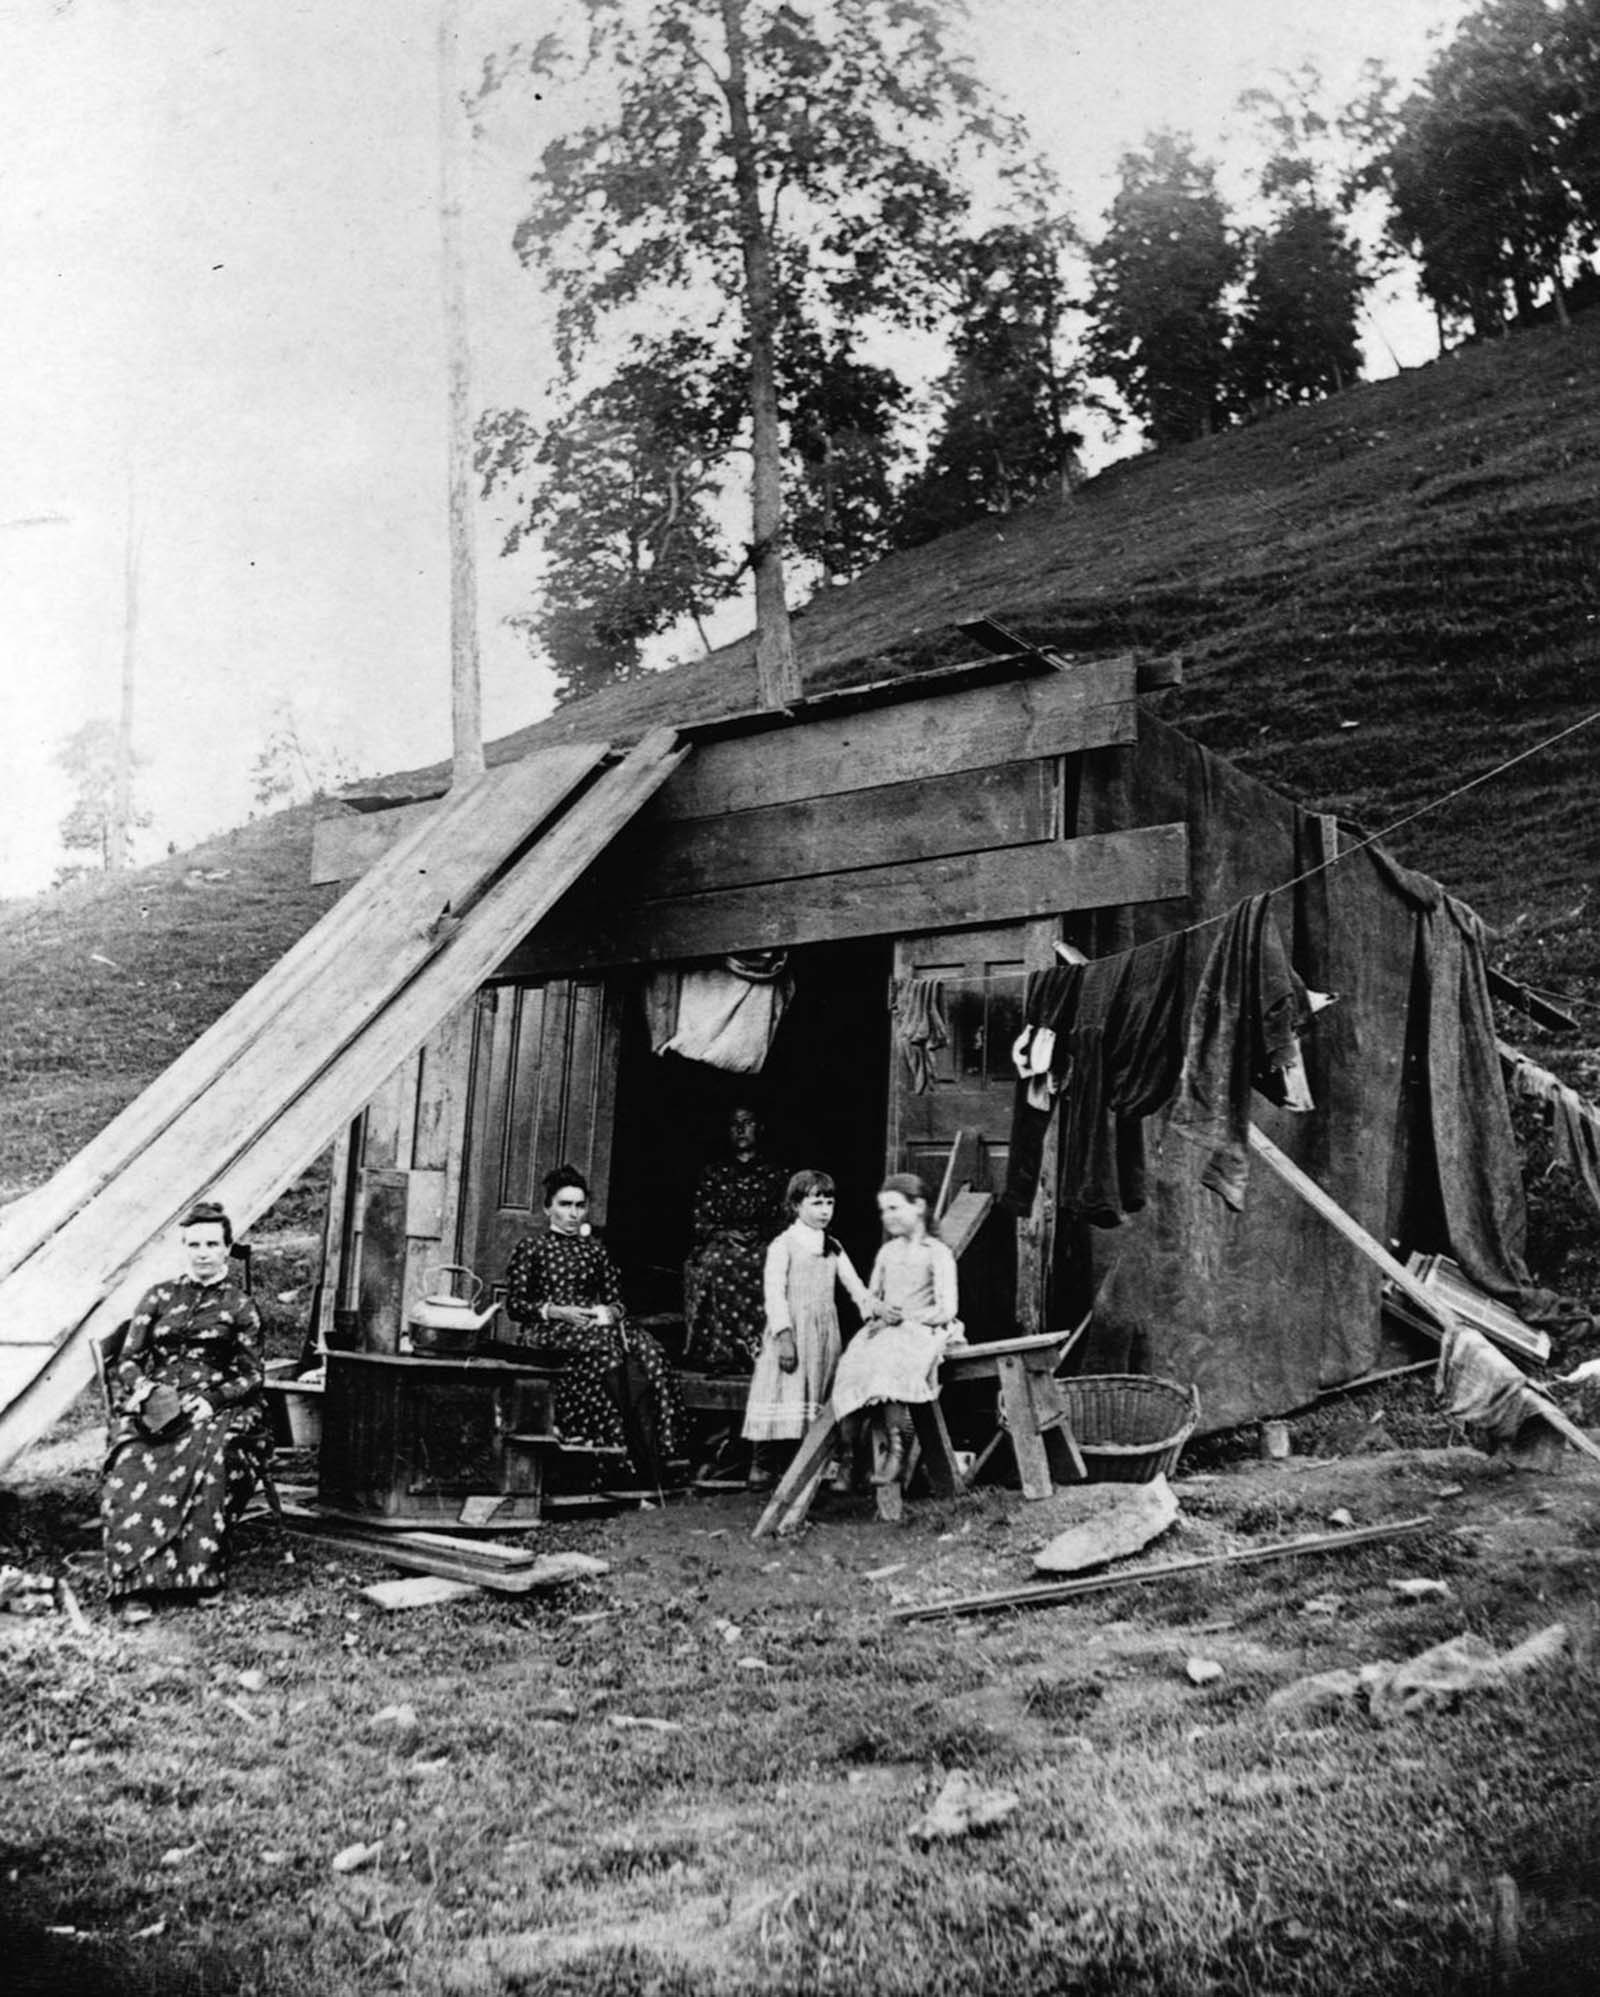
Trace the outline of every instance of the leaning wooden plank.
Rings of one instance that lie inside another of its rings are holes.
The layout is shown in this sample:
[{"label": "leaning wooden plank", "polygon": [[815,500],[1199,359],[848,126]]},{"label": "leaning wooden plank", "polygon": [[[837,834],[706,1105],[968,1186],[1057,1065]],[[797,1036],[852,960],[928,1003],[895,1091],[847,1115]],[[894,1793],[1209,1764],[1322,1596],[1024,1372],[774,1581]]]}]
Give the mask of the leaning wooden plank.
[{"label": "leaning wooden plank", "polygon": [[1007,762],[1031,760],[1136,740],[1135,669],[1131,659],[1092,662],[1062,673],[866,710],[845,717],[799,722],[778,732],[700,745],[693,762],[665,792],[659,810],[664,818],[702,818],[854,790],[866,783],[905,783]]},{"label": "leaning wooden plank", "polygon": [[970,1189],[981,1189],[987,1170],[983,1137],[976,1128],[962,1127],[956,1131],[945,1166],[935,1206],[935,1219],[941,1222],[957,1194]]},{"label": "leaning wooden plank", "polygon": [[968,1190],[957,1193],[940,1224],[939,1233],[955,1257],[959,1259],[971,1244],[996,1203],[992,1192]]},{"label": "leaning wooden plank", "polygon": [[[141,1290],[167,1271],[170,1252],[163,1238],[197,1184],[212,1189],[244,1227],[305,1168],[443,1017],[488,978],[516,938],[543,918],[560,894],[687,755],[671,729],[651,733],[591,787],[553,828],[494,883],[416,974],[372,1017],[349,1022],[343,1043],[329,1046],[322,1071],[290,1101],[278,1091],[265,1090],[247,1117],[219,1118],[205,1097],[84,1213],[0,1288],[0,1328],[9,1327],[13,1289],[28,1280],[32,1316],[71,1340],[71,1358],[41,1352],[38,1393],[31,1384],[0,1416],[0,1469],[71,1401],[91,1377],[87,1339],[126,1316]],[[42,1267],[49,1280],[33,1281]]]},{"label": "leaning wooden plank", "polygon": [[1122,1572],[954,1598],[944,1602],[900,1608],[891,1612],[891,1620],[918,1621],[1054,1605],[1119,1587],[1153,1583],[1204,1570],[1254,1564],[1299,1556],[1335,1553],[1416,1534],[1437,1526],[1435,1517],[1420,1515],[1389,1524],[1313,1536],[1215,1555],[1203,1555]]},{"label": "leaning wooden plank", "polygon": [[1013,921],[1104,906],[1156,902],[1189,893],[1188,826],[1179,822],[912,863],[865,866],[841,873],[637,904],[598,894],[583,883],[547,930],[529,938],[504,967],[506,975],[544,975],[861,936],[944,930],[984,921]]},{"label": "leaning wooden plank", "polygon": [[1390,1279],[1438,1329],[1436,1337],[1455,1329],[1455,1320],[1447,1305],[1384,1247],[1253,1123],[1249,1131],[1250,1148],[1296,1193]]},{"label": "leaning wooden plank", "polygon": [[[1436,1292],[1390,1254],[1254,1125],[1250,1126],[1250,1146],[1274,1171],[1387,1275],[1397,1288],[1441,1327],[1440,1338],[1454,1333],[1461,1322]],[[1525,1388],[1538,1405],[1539,1416],[1582,1453],[1600,1462],[1600,1446],[1529,1381]],[[1478,1325],[1479,1333],[1490,1336],[1488,1325]]]},{"label": "leaning wooden plank", "polygon": [[16,1269],[206,1092],[225,1080],[244,1098],[265,1084],[275,1087],[290,1080],[289,1067],[373,1005],[375,972],[388,982],[400,981],[439,946],[435,923],[460,909],[603,760],[606,744],[577,744],[490,772],[446,801],[434,824],[419,824],[358,887],[334,905],[270,970],[19,1210],[0,1215],[0,1280]]}]

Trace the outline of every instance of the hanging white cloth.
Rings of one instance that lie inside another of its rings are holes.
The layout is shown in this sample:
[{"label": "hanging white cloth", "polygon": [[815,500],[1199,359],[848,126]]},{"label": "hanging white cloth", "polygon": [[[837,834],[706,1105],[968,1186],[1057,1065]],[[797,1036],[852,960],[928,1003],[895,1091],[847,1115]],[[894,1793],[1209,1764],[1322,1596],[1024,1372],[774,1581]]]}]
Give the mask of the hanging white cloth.
[{"label": "hanging white cloth", "polygon": [[645,1008],[655,1054],[670,1053],[733,1073],[760,1072],[794,989],[783,952],[728,958],[723,965],[668,969],[651,973],[645,987]]}]

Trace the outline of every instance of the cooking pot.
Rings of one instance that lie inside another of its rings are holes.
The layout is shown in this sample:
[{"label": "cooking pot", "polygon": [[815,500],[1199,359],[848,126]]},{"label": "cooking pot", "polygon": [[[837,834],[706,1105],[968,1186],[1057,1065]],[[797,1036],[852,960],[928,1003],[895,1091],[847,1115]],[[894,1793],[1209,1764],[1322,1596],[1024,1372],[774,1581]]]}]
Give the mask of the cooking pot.
[{"label": "cooking pot", "polygon": [[498,1301],[481,1310],[477,1307],[486,1287],[466,1265],[440,1265],[430,1285],[412,1307],[408,1328],[413,1352],[423,1354],[461,1354],[473,1351],[483,1330],[501,1309]]}]

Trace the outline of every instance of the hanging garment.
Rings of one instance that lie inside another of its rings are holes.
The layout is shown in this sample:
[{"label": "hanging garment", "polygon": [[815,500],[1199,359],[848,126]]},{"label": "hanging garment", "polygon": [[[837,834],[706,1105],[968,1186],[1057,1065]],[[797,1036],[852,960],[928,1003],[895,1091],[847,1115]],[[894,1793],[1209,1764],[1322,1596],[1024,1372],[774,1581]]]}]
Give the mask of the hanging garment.
[{"label": "hanging garment", "polygon": [[1049,1044],[1049,1080],[1062,1117],[1059,1198],[1062,1214],[1110,1227],[1144,1206],[1146,1197],[1143,1121],[1169,1100],[1181,1067],[1187,936],[1179,934],[1084,965],[1059,966],[1030,981],[1026,1006],[1052,1009],[1036,1027],[1030,1053],[1030,1077],[1018,1094],[1006,1198],[1013,1211],[1026,1211],[1036,1189],[1050,1099],[1040,1111],[1032,1069],[1033,1052],[1042,1038]]},{"label": "hanging garment", "polygon": [[782,953],[773,953],[779,961],[771,967],[753,958],[729,958],[724,965],[652,972],[645,985],[645,1006],[653,1053],[673,1053],[731,1073],[759,1073],[793,992],[793,982],[783,964]]},{"label": "hanging garment", "polygon": [[943,1008],[943,988],[940,979],[914,976],[896,980],[891,990],[890,1007],[896,1019],[896,1035],[908,1069],[912,1093],[926,1093],[933,1078],[933,1055],[948,1044],[949,1034]]},{"label": "hanging garment", "polygon": [[1572,1088],[1516,1050],[1502,1044],[1498,1047],[1502,1063],[1519,1094],[1542,1104],[1549,1112],[1555,1162],[1571,1171],[1585,1189],[1596,1210],[1600,1212],[1600,1113]]},{"label": "hanging garment", "polygon": [[1261,894],[1238,904],[1227,916],[1204,967],[1189,1016],[1184,1060],[1168,1127],[1208,1149],[1200,1180],[1235,1210],[1242,1210],[1248,1176],[1251,1089],[1280,1106],[1304,1110],[1313,1107],[1299,1062],[1298,1037],[1312,1017],[1305,987],[1294,971],[1272,912],[1270,894]]}]

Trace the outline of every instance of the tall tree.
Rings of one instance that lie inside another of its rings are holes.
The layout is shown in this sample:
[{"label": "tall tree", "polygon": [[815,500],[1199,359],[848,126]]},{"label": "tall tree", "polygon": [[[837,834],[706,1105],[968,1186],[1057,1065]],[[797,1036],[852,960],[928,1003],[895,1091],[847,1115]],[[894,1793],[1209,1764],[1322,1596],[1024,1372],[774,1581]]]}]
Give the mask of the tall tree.
[{"label": "tall tree", "polygon": [[941,384],[942,414],[925,462],[902,493],[896,539],[913,546],[966,521],[1010,510],[1060,486],[1082,440],[1065,422],[1069,386],[1058,347],[1065,299],[1059,259],[1075,232],[1060,218],[1028,225],[1005,223],[963,244],[952,330],[953,365]]},{"label": "tall tree", "polygon": [[1276,87],[1252,89],[1240,98],[1240,108],[1252,116],[1268,141],[1257,187],[1271,219],[1247,238],[1249,273],[1235,334],[1233,360],[1240,393],[1247,403],[1312,400],[1340,389],[1356,377],[1360,364],[1358,320],[1365,283],[1361,260],[1339,205],[1344,165],[1337,148],[1335,116],[1323,108],[1322,80],[1314,65],[1306,64],[1295,74],[1279,77]]},{"label": "tall tree", "polygon": [[766,698],[782,702],[798,692],[785,600],[784,451],[798,399],[781,374],[781,351],[813,333],[831,355],[851,352],[860,328],[927,324],[936,310],[951,247],[966,218],[963,160],[1003,161],[1020,150],[1020,126],[993,110],[950,32],[961,11],[955,0],[660,0],[647,11],[624,0],[581,0],[587,35],[572,59],[551,40],[490,67],[488,88],[520,66],[542,80],[570,79],[572,67],[609,87],[609,107],[580,129],[548,143],[533,179],[534,206],[516,234],[520,254],[544,273],[557,298],[556,351],[575,388],[609,326],[660,322],[700,328],[717,363],[735,356],[746,371],[745,430],[751,457],[752,527],[745,558],[757,590],[758,662]]},{"label": "tall tree", "polygon": [[[1562,60],[1562,50],[1581,51],[1588,4],[1552,7],[1543,0],[1491,0],[1465,19],[1430,65],[1417,89],[1397,103],[1392,83],[1382,77],[1352,118],[1368,143],[1359,183],[1380,190],[1388,200],[1388,234],[1417,264],[1420,284],[1445,325],[1466,324],[1479,338],[1505,331],[1513,315],[1530,311],[1538,290],[1548,285],[1558,314],[1565,315],[1563,261],[1575,250],[1593,245],[1596,221],[1572,177],[1583,149],[1573,141],[1583,119],[1584,59]],[[1587,84],[1591,106],[1597,80],[1591,71]]]},{"label": "tall tree", "polygon": [[1240,256],[1210,162],[1198,159],[1188,136],[1162,130],[1148,137],[1142,150],[1124,152],[1105,233],[1089,254],[1093,278],[1087,351],[1092,369],[1108,378],[1158,447],[1190,440],[1213,430],[1226,412],[1228,372],[1229,290],[1239,274]]},{"label": "tall tree", "polygon": [[499,412],[478,426],[478,466],[489,482],[517,490],[519,511],[506,540],[511,551],[529,534],[540,537],[549,564],[539,607],[518,620],[547,655],[557,674],[559,699],[573,699],[638,674],[643,641],[686,618],[699,619],[726,587],[729,570],[715,513],[718,489],[714,470],[739,431],[742,397],[737,372],[730,364],[717,366],[706,341],[683,333],[653,343],[637,342],[631,358],[541,431],[520,411]]}]

